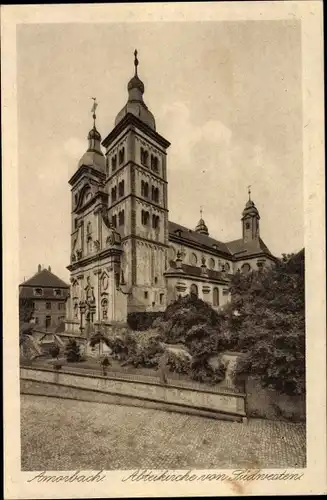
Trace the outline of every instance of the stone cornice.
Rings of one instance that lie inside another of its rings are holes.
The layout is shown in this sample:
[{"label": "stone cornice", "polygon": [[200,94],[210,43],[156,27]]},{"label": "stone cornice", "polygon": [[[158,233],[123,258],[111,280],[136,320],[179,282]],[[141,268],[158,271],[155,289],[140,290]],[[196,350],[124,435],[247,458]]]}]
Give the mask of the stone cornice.
[{"label": "stone cornice", "polygon": [[168,141],[162,136],[148,126],[134,115],[130,113],[128,113],[114,128],[101,143],[106,148],[113,142],[116,137],[129,125],[133,125],[139,129],[159,144],[166,149],[170,146],[170,142]]},{"label": "stone cornice", "polygon": [[126,167],[130,167],[143,172],[149,175],[154,178],[158,181],[164,184],[168,184],[167,180],[152,171],[150,167],[142,166],[144,165],[139,164],[132,160],[130,160],[117,167],[117,168],[114,173],[107,177],[105,181],[106,184],[114,178],[119,173]]},{"label": "stone cornice", "polygon": [[176,271],[170,271],[168,270],[163,273],[166,278],[172,278],[185,279],[196,282],[201,282],[204,284],[209,284],[213,283],[223,285],[229,285],[230,281],[229,279],[223,280],[224,279],[209,278],[202,276],[195,276],[193,275],[180,270]]},{"label": "stone cornice", "polygon": [[180,237],[173,233],[169,233],[169,241],[180,244],[180,245],[202,251],[202,253],[205,249],[206,253],[208,253],[214,256],[219,257],[225,258],[227,260],[233,261],[233,257],[232,255],[219,250],[216,250],[211,247],[198,243],[194,242],[182,237]]},{"label": "stone cornice", "polygon": [[83,174],[93,175],[98,178],[102,181],[105,179],[105,173],[99,171],[91,166],[87,166],[83,165],[81,167],[80,166],[68,182],[72,187]]},{"label": "stone cornice", "polygon": [[67,266],[67,269],[71,272],[82,267],[85,267],[91,263],[96,262],[98,262],[103,259],[110,256],[118,256],[122,254],[123,250],[119,248],[107,248],[97,253],[87,257],[81,259]]},{"label": "stone cornice", "polygon": [[122,243],[123,243],[129,240],[136,240],[141,241],[148,244],[153,244],[159,246],[163,248],[169,248],[169,245],[163,243],[158,241],[154,240],[147,239],[137,235],[129,235],[123,238],[122,239]]}]

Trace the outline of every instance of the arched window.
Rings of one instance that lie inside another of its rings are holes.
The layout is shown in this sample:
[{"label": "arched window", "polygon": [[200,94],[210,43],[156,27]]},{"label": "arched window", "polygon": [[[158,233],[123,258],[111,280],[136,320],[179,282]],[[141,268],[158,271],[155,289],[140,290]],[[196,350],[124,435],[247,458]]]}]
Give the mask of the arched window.
[{"label": "arched window", "polygon": [[119,152],[119,165],[120,165],[124,162],[125,152],[125,148],[123,147]]},{"label": "arched window", "polygon": [[152,188],[152,201],[158,202],[159,200],[159,189],[154,187],[153,185]]},{"label": "arched window", "polygon": [[190,288],[190,294],[193,295],[198,296],[198,288],[196,284],[192,284]]},{"label": "arched window", "polygon": [[123,210],[118,214],[119,226],[125,225],[124,224],[124,210]]},{"label": "arched window", "polygon": [[225,265],[225,271],[228,272],[230,271],[230,266],[228,262],[226,262]]},{"label": "arched window", "polygon": [[251,267],[250,264],[246,263],[244,263],[241,268],[241,271],[245,274],[249,273],[251,271]]},{"label": "arched window", "polygon": [[112,203],[116,202],[117,196],[117,190],[116,185],[115,187],[111,189],[111,193]]},{"label": "arched window", "polygon": [[112,217],[112,224],[115,229],[117,226],[117,217],[118,216],[114,215]]},{"label": "arched window", "polygon": [[76,301],[74,304],[74,318],[77,319],[78,319],[78,304]]},{"label": "arched window", "polygon": [[151,169],[156,173],[158,173],[158,159],[155,155],[151,155]]},{"label": "arched window", "polygon": [[156,229],[160,228],[159,227],[159,220],[160,222],[159,216],[155,215],[153,215],[152,218],[152,227]]},{"label": "arched window", "polygon": [[191,253],[190,257],[190,261],[191,265],[195,266],[197,265],[197,261],[198,261],[197,257],[195,253]]},{"label": "arched window", "polygon": [[213,306],[219,306],[219,290],[216,286],[213,290]]},{"label": "arched window", "polygon": [[125,196],[124,195],[124,180],[123,180],[119,183],[118,187],[119,197]]},{"label": "arched window", "polygon": [[212,258],[211,257],[208,261],[208,266],[210,269],[214,269],[215,265],[215,260]]},{"label": "arched window", "polygon": [[115,171],[117,164],[117,155],[114,155],[111,160],[112,171]]},{"label": "arched window", "polygon": [[144,182],[142,179],[141,184],[141,196],[144,196]]},{"label": "arched window", "polygon": [[142,210],[141,213],[141,220],[143,225],[148,225],[149,221],[149,216],[150,218],[149,212]]},{"label": "arched window", "polygon": [[108,300],[106,299],[102,299],[101,303],[102,315],[102,319],[105,320],[107,319],[108,315]]},{"label": "arched window", "polygon": [[148,158],[149,154],[148,153],[145,149],[141,148],[141,152],[140,157],[141,155],[141,161],[142,165],[147,166],[148,166]]},{"label": "arched window", "polygon": [[147,182],[145,182],[144,185],[144,196],[147,197],[149,196],[149,186]]}]

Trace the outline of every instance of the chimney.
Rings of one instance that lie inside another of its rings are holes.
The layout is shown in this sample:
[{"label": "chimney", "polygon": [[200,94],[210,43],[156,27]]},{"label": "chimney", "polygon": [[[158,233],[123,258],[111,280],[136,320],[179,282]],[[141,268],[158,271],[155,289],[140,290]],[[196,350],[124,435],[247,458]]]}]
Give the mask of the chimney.
[{"label": "chimney", "polygon": [[51,266],[48,266],[48,271],[51,272]]},{"label": "chimney", "polygon": [[41,272],[41,264],[39,264],[38,267],[38,272]]}]

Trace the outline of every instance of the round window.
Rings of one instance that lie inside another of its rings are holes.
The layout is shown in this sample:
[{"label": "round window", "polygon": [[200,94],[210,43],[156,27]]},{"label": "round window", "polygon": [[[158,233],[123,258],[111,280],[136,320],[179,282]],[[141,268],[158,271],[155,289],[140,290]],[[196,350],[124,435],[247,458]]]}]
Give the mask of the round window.
[{"label": "round window", "polygon": [[225,265],[225,270],[226,272],[230,271],[230,267],[229,263],[226,262]]},{"label": "round window", "polygon": [[214,269],[215,265],[215,260],[212,258],[210,258],[208,262],[208,266],[210,269]]},{"label": "round window", "polygon": [[244,264],[243,264],[241,268],[243,273],[247,273],[250,272],[251,268],[250,264],[246,263]]},{"label": "round window", "polygon": [[197,265],[197,261],[198,261],[197,257],[195,253],[192,253],[190,256],[190,261],[191,265],[195,265],[193,266]]}]

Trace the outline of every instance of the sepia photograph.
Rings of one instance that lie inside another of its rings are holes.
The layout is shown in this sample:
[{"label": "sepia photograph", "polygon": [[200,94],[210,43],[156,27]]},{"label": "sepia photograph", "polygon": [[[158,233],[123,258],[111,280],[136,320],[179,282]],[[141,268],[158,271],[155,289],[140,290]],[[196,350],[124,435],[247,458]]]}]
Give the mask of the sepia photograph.
[{"label": "sepia photograph", "polygon": [[[298,482],[307,466],[308,401],[307,396],[307,254],[305,206],[303,36],[301,19],[290,16],[281,19],[173,20],[86,21],[22,22],[16,25],[17,184],[18,246],[16,295],[18,335],[11,334],[16,347],[19,378],[20,470],[29,474],[31,484],[69,481],[101,483],[106,472],[125,471],[123,482],[173,481],[177,469],[183,482],[230,479],[236,494],[245,494],[237,483],[269,479]],[[218,477],[219,469],[226,471],[226,478]],[[273,468],[274,479],[264,471]]]}]

